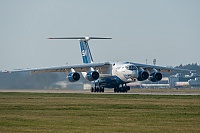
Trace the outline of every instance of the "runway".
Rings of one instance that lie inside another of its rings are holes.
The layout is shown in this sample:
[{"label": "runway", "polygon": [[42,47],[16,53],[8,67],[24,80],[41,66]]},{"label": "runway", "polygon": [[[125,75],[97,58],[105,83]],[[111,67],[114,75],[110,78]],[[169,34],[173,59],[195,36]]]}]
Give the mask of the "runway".
[{"label": "runway", "polygon": [[30,93],[64,93],[68,94],[72,93],[87,94],[109,94],[126,95],[128,94],[133,95],[187,95],[185,96],[190,95],[200,95],[200,89],[195,91],[193,90],[188,90],[184,91],[184,90],[179,91],[169,90],[170,89],[166,90],[163,90],[163,89],[159,91],[153,91],[146,89],[148,90],[137,91],[140,89],[135,89],[130,91],[126,93],[115,93],[111,91],[113,90],[108,90],[103,93],[93,93],[88,90],[71,90],[55,89],[48,89],[34,90],[16,89],[14,90],[0,89],[0,92],[16,92],[23,93],[21,92]]}]

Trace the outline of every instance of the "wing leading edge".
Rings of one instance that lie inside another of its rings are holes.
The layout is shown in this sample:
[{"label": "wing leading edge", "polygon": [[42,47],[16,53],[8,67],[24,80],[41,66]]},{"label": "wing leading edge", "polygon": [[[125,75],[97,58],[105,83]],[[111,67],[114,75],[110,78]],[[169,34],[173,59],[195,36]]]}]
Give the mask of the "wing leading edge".
[{"label": "wing leading edge", "polygon": [[192,72],[196,70],[194,70],[182,69],[169,67],[157,66],[144,64],[136,63],[132,63],[137,67],[142,67],[144,69],[149,71],[153,69],[151,68],[155,68],[155,69],[160,72],[164,72],[179,71],[185,71]]},{"label": "wing leading edge", "polygon": [[95,70],[97,69],[101,69],[103,68],[112,65],[108,62],[104,62],[100,63],[89,63],[87,64],[73,65],[58,66],[52,67],[45,67],[41,68],[25,69],[20,69],[9,71],[8,71],[9,73],[18,72],[26,72],[30,71],[33,74],[41,73],[50,72],[70,72],[72,68],[73,69],[77,72],[89,71],[89,70],[91,67],[95,69]]}]

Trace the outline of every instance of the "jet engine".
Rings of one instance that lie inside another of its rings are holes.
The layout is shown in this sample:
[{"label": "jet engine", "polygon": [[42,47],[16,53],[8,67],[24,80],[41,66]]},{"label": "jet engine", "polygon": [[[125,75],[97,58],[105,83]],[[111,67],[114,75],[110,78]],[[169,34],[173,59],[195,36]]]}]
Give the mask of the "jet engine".
[{"label": "jet engine", "polygon": [[98,79],[99,77],[99,73],[96,71],[91,71],[87,73],[86,77],[89,81],[93,81]]},{"label": "jet engine", "polygon": [[80,74],[76,72],[71,72],[67,77],[70,82],[75,82],[79,80],[80,78]]},{"label": "jet engine", "polygon": [[153,82],[156,82],[161,80],[162,78],[162,74],[159,72],[153,72],[155,73],[151,73],[149,77],[149,80]]},{"label": "jet engine", "polygon": [[138,81],[142,81],[148,79],[149,77],[149,73],[147,71],[143,70],[144,71],[139,71],[138,76],[137,80],[138,78]]}]

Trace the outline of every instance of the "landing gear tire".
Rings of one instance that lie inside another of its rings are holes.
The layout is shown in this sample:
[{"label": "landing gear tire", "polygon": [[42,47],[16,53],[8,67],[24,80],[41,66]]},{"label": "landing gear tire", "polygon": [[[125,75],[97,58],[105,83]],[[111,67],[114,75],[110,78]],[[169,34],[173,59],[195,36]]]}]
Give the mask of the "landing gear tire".
[{"label": "landing gear tire", "polygon": [[91,88],[91,92],[94,92],[94,88],[92,86]]},{"label": "landing gear tire", "polygon": [[120,92],[120,88],[119,87],[115,87],[114,89],[114,93],[119,93]]},{"label": "landing gear tire", "polygon": [[104,87],[100,87],[100,92],[104,92]]},{"label": "landing gear tire", "polygon": [[117,92],[117,88],[115,86],[114,90],[115,94]]},{"label": "landing gear tire", "polygon": [[130,90],[130,86],[127,86],[127,91]]},{"label": "landing gear tire", "polygon": [[99,92],[99,87],[96,87],[96,91],[94,92]]}]

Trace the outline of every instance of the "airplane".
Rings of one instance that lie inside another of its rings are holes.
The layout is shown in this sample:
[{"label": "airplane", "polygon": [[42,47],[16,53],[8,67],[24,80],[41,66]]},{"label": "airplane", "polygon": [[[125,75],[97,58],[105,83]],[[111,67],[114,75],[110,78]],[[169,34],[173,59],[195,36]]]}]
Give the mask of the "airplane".
[{"label": "airplane", "polygon": [[82,74],[84,78],[91,82],[95,86],[91,87],[91,92],[104,92],[104,88],[110,88],[114,89],[114,92],[126,92],[130,90],[130,86],[126,85],[131,82],[132,82],[148,80],[155,82],[160,81],[162,78],[162,73],[160,72],[170,72],[174,70],[181,71],[190,71],[192,70],[174,68],[170,68],[161,66],[150,65],[131,62],[127,61],[121,62],[103,62],[95,63],[93,60],[91,52],[88,44],[89,40],[94,39],[113,39],[109,37],[65,37],[61,38],[47,38],[50,39],[78,39],[80,43],[80,47],[83,63],[84,64],[74,65],[67,65],[55,67],[36,68],[30,69],[19,69],[8,72],[13,72],[30,71],[32,74],[48,72],[67,72],[68,74],[66,78],[69,82],[75,82],[80,80],[80,75]]}]

